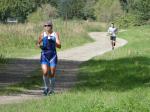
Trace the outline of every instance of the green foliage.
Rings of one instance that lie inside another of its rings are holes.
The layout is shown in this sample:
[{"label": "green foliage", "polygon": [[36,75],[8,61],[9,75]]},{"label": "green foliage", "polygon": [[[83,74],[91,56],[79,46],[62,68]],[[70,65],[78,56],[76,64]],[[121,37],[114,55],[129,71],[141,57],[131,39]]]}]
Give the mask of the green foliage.
[{"label": "green foliage", "polygon": [[139,26],[145,23],[140,19],[139,15],[134,15],[129,13],[124,15],[123,15],[115,20],[113,21],[121,28],[126,28],[132,26]]},{"label": "green foliage", "polygon": [[45,5],[41,5],[41,7],[40,7],[34,12],[29,14],[27,18],[29,18],[27,20],[29,21],[27,22],[34,23],[39,23],[40,22],[49,20],[55,18],[57,15],[57,10],[54,6],[53,8],[50,4],[43,4]]},{"label": "green foliage", "polygon": [[150,32],[150,26],[143,26],[139,27],[135,27],[128,29],[128,31],[123,32],[119,33],[119,37],[124,38],[129,41],[127,45],[112,52],[107,53],[102,56],[98,56],[87,62],[86,62],[80,66],[81,71],[78,76],[79,82],[80,82],[77,88],[81,90],[88,89],[92,89],[93,91],[99,89],[101,89],[105,91],[127,91],[131,90],[131,91],[135,88],[143,88],[147,87],[146,83],[147,84],[149,85],[149,81],[150,75],[146,73],[150,73],[150,68],[149,70],[150,64],[150,60],[149,62],[150,57],[149,50],[150,52],[149,46],[150,38],[149,30]]},{"label": "green foliage", "polygon": [[43,97],[39,99],[35,100],[25,101],[23,103],[9,104],[5,105],[1,105],[0,108],[2,111],[3,112],[18,112],[16,111],[22,112],[26,112],[30,111],[35,112],[50,112],[48,111],[57,112],[149,112],[150,110],[149,104],[150,98],[149,100],[150,93],[149,95],[149,90],[147,90],[144,92],[143,93],[142,89],[136,89],[138,90],[129,91],[125,93],[118,92],[112,92],[108,91],[106,92],[97,91],[93,91],[75,92],[77,93],[71,92],[67,92],[59,94],[51,95],[52,96]]},{"label": "green foliage", "polygon": [[97,20],[104,22],[108,22],[113,21],[118,17],[122,15],[123,12],[122,11],[119,0],[100,0],[96,3],[95,10],[95,14],[97,18]]},{"label": "green foliage", "polygon": [[[128,21],[127,19],[128,23],[130,22],[132,27],[134,24],[135,26],[138,25],[146,24],[146,20],[147,22],[150,18],[150,0],[120,0],[123,10],[128,14],[124,16],[128,16],[124,18],[129,19]],[[124,17],[119,18],[121,19]]]},{"label": "green foliage", "polygon": [[71,19],[74,17],[79,17],[81,13],[81,9],[82,9],[84,5],[84,1],[82,0],[60,0],[58,4],[59,15],[60,14],[64,19],[68,19],[66,18]]},{"label": "green foliage", "polygon": [[85,29],[89,32],[101,32],[106,31],[106,25],[104,24],[103,26],[102,23],[98,22],[87,22],[87,25],[85,25]]},{"label": "green foliage", "polygon": [[88,18],[95,19],[94,11],[94,7],[93,7],[96,2],[96,0],[90,1],[92,0],[59,0],[58,4],[58,8],[57,6],[60,16],[64,18],[62,19],[68,19],[79,18],[87,20]]},{"label": "green foliage", "polygon": [[96,3],[95,10],[95,14],[97,18],[97,20],[106,22],[107,23],[117,21],[117,23],[121,26],[125,27],[132,26],[142,25],[147,23],[146,20],[147,22],[150,18],[150,0],[110,0],[100,0]]},{"label": "green foliage", "polygon": [[[43,21],[40,23],[36,23],[18,24],[12,25],[6,24],[8,25],[2,24],[0,26],[0,54],[1,54],[5,57],[11,57],[9,58],[18,57],[24,57],[32,55],[39,53],[39,49],[37,49],[35,48],[35,44],[37,40],[38,37],[43,30]],[[86,30],[87,24],[86,22],[82,21],[68,21],[67,27],[64,21],[56,19],[53,19],[54,29],[54,31],[59,32],[62,45],[62,49],[60,50],[73,47],[80,45],[84,44],[82,43],[90,42],[91,40],[88,35]]]},{"label": "green foliage", "polygon": [[57,7],[58,5],[59,0],[44,0],[47,1],[43,4],[48,3],[50,3],[53,7]]},{"label": "green foliage", "polygon": [[17,18],[19,17],[22,21],[26,19],[26,16],[37,8],[38,4],[37,3],[36,4],[37,0],[28,0],[24,1],[20,0],[3,0],[5,1],[1,1],[0,4],[0,19],[4,21],[9,17],[13,17]]},{"label": "green foliage", "polygon": [[19,21],[24,22],[29,14],[33,12],[39,7],[43,4],[48,3],[56,4],[55,3],[55,2],[51,0],[1,0],[0,3],[0,20],[2,21],[6,21],[6,20],[8,17],[17,18]]},{"label": "green foliage", "polygon": [[150,0],[135,0],[132,2],[130,2],[131,4],[129,8],[130,11],[131,9],[131,13],[134,12],[132,13],[138,14],[141,18],[142,20],[146,20],[150,19]]},{"label": "green foliage", "polygon": [[94,14],[94,6],[96,2],[95,0],[86,0],[86,1],[82,10],[81,11],[83,17],[79,17],[84,19],[87,20],[89,18],[93,19],[94,21],[96,18]]},{"label": "green foliage", "polygon": [[[63,17],[64,19],[66,18],[70,19],[75,18],[80,18],[85,19],[90,18],[95,19],[94,12],[93,14],[94,10],[93,5],[95,4],[96,0],[92,1],[88,0],[28,0],[24,1],[20,0],[6,0],[4,1],[0,1],[0,20],[3,21],[7,21],[5,20],[9,17],[13,18],[17,18],[18,20],[23,22],[24,21],[26,20],[28,15],[32,13],[34,13],[34,16],[36,16],[39,14],[36,12],[40,12],[38,13],[42,12],[38,9],[43,8],[43,4],[51,4],[51,6],[56,8],[55,10],[57,10],[58,10],[59,14],[59,16]],[[47,13],[55,11],[51,8],[46,10],[49,12]],[[37,18],[40,19],[40,17]],[[40,9],[42,10],[44,9]],[[36,11],[37,10],[39,11]]]},{"label": "green foliage", "polygon": [[[150,26],[146,25],[148,26],[133,27],[124,32],[119,33],[119,36],[128,40],[128,44],[127,45],[112,52],[107,53],[101,56],[98,56],[86,62],[80,66],[79,80],[78,83],[81,86],[77,86],[72,90],[41,98],[37,100],[30,100],[20,103],[16,103],[4,105],[0,105],[0,109],[3,112],[17,112],[15,111],[24,112],[50,112],[48,111],[57,112],[149,112],[150,110],[150,74],[148,74],[150,71],[149,67],[150,65],[149,59],[150,57],[149,51],[150,33]],[[39,75],[36,71],[34,74],[38,76],[32,76],[33,84],[31,80],[25,82],[23,87],[34,86],[41,84]]]},{"label": "green foliage", "polygon": [[[43,4],[51,4],[52,7],[56,7],[54,8],[47,9],[49,14],[49,12],[54,12],[57,10],[59,15],[57,15],[57,17],[61,17],[64,19],[69,19],[78,18],[87,20],[89,18],[94,20],[96,19],[99,21],[108,22],[113,21],[117,18],[123,15],[125,14],[123,13],[129,13],[135,15],[139,15],[140,19],[144,21],[145,21],[149,20],[150,16],[150,0],[24,0],[26,1],[20,0],[2,0],[4,1],[0,1],[0,20],[5,22],[8,17],[16,18],[20,21],[22,21],[22,22],[26,20],[28,15],[32,13],[33,13],[32,22],[35,17],[36,17],[40,20],[42,19],[38,16],[40,12],[41,13],[42,13],[39,9],[43,7]],[[35,10],[37,9],[38,11]]]}]

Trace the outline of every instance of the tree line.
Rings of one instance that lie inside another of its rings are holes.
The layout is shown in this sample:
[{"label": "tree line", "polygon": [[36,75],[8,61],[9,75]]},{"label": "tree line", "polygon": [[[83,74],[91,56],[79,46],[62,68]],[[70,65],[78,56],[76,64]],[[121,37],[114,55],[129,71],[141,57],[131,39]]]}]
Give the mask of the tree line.
[{"label": "tree line", "polygon": [[132,26],[142,25],[145,24],[150,23],[150,0],[98,0],[95,6],[95,13],[97,20],[105,22],[115,22],[121,26],[125,27]]},{"label": "tree line", "polygon": [[24,21],[26,20],[28,15],[33,12],[37,10],[37,8],[42,6],[42,4],[50,4],[57,9],[59,15],[57,16],[65,18],[67,17],[68,19],[77,18],[85,19],[89,17],[94,19],[94,13],[92,11],[92,7],[91,5],[95,3],[96,0],[93,0],[91,3],[91,0],[1,0],[0,3],[0,20],[4,22],[8,17],[15,18],[20,19],[18,20]]},{"label": "tree line", "polygon": [[150,18],[150,0],[1,0],[0,3],[0,20],[4,22],[8,17],[17,18],[22,21],[24,21],[27,19],[28,15],[36,11],[40,6],[41,8],[43,4],[49,4],[53,7],[56,8],[58,14],[57,17],[61,17],[64,19],[72,19],[74,18],[85,19],[85,20],[90,18],[91,19],[95,20],[108,22],[113,21],[117,18],[121,23],[122,20],[131,21],[136,21],[133,19],[138,19],[137,22],[144,21],[148,21]]}]

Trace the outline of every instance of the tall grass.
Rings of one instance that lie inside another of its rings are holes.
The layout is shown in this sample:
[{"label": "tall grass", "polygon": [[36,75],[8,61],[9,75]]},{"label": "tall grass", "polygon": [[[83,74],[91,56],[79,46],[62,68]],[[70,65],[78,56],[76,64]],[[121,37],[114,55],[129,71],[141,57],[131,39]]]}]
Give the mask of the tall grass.
[{"label": "tall grass", "polygon": [[[17,56],[19,56],[21,57],[25,55],[26,56],[30,54],[34,51],[36,52],[35,45],[35,40],[37,40],[38,34],[38,33],[41,29],[40,25],[33,24],[29,23],[31,24],[16,24],[12,25],[6,24],[8,25],[1,24],[0,27],[1,31],[0,29],[0,54],[3,54],[3,56],[8,57],[13,57],[13,58]],[[26,52],[27,51],[29,52]]]},{"label": "tall grass", "polygon": [[[17,34],[15,34],[14,38],[13,34],[11,39],[9,35],[9,37],[7,41],[7,38],[0,38],[2,39],[6,42],[10,41],[15,42],[13,43],[9,43],[9,46],[4,44],[2,44],[6,47],[1,47],[0,52],[2,54],[0,57],[0,63],[3,64],[9,62],[7,61],[12,59],[7,59],[6,57],[10,58],[33,55],[35,54],[39,54],[39,49],[35,49],[35,41],[37,40],[39,33],[40,32],[44,29],[42,29],[43,24],[42,23],[38,25],[29,23],[28,24],[8,25],[4,25],[3,30],[5,31],[1,31],[2,34],[7,31],[7,27],[9,28],[9,32],[20,32]],[[61,20],[54,20],[54,30],[59,32],[62,45],[62,49],[61,50],[67,49],[72,47],[79,46],[85,43],[93,41],[89,38],[88,33],[88,32],[93,31],[101,31],[105,28],[101,27],[101,23],[95,22],[88,22],[76,20],[67,21],[67,23]],[[39,72],[38,70],[31,72],[32,75],[33,76],[26,79],[20,84],[12,85],[7,87],[1,88],[0,93],[1,94],[7,94],[16,93],[20,92],[25,89],[34,88],[38,86],[39,87],[41,87],[41,83],[35,83],[37,80],[37,82],[41,82],[39,75],[36,75],[40,73]],[[26,45],[23,46],[22,41],[23,43],[23,38]],[[27,30],[31,32],[24,31],[25,28]],[[36,81],[32,81],[35,79],[36,79]],[[17,43],[18,41],[18,44],[13,44],[16,43]],[[16,40],[12,40],[13,38]],[[34,77],[38,77],[38,79],[36,78]],[[9,34],[9,33],[7,34],[8,36]],[[24,38],[21,37],[24,36]],[[1,41],[0,41],[0,42],[4,43]],[[1,43],[0,46],[2,46]],[[29,40],[31,41],[26,41]]]},{"label": "tall grass", "polygon": [[[34,23],[27,23],[25,24],[12,24],[14,25],[6,24],[1,24],[0,27],[0,54],[2,54],[4,59],[6,56],[6,58],[23,57],[38,54],[40,50],[35,48],[35,44],[37,40],[39,35],[43,30],[43,23],[36,24]],[[69,21],[66,22],[60,19],[56,19],[58,20],[53,20],[54,24],[54,31],[56,31],[60,33],[60,37],[62,45],[62,49],[65,49],[81,45],[88,42],[91,42],[92,40],[93,39],[89,38],[87,30],[88,31],[89,31],[93,29],[101,30],[103,29],[99,27],[100,25],[100,23],[95,24],[92,29],[89,29],[92,23],[90,22],[81,21],[77,20]],[[0,62],[1,64],[1,60]]]}]

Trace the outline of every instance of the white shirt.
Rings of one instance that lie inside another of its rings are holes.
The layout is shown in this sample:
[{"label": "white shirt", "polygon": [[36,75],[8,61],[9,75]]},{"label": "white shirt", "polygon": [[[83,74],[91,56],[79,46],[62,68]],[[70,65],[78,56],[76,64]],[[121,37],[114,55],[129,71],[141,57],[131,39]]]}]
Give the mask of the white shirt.
[{"label": "white shirt", "polygon": [[112,36],[116,36],[116,32],[118,30],[114,27],[113,29],[113,27],[109,27],[108,29],[108,33]]}]

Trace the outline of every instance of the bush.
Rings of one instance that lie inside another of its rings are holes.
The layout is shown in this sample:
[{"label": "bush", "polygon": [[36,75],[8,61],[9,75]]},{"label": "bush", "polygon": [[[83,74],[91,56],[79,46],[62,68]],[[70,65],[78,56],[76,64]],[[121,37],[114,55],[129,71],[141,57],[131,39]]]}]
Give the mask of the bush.
[{"label": "bush", "polygon": [[49,4],[45,4],[47,5],[43,5],[36,10],[38,11],[31,13],[28,17],[28,22],[34,23],[38,23],[42,21],[46,21],[50,19],[55,18],[57,16],[57,12],[56,8],[53,7]]},{"label": "bush", "polygon": [[119,27],[128,28],[126,27],[133,26],[139,26],[145,23],[143,21],[142,22],[138,15],[128,14],[126,14],[118,18],[114,21],[117,25],[118,24]]},{"label": "bush", "polygon": [[133,0],[135,1],[131,0],[133,1],[129,0],[130,1],[129,4],[129,11],[135,14],[139,15],[140,19],[145,20],[147,21],[150,17],[150,0]]},{"label": "bush", "polygon": [[123,14],[123,13],[120,2],[118,1],[120,0],[100,0],[96,3],[95,8],[95,14],[97,18],[97,20],[101,21],[102,22],[106,22],[108,23],[115,20],[115,19]]}]

